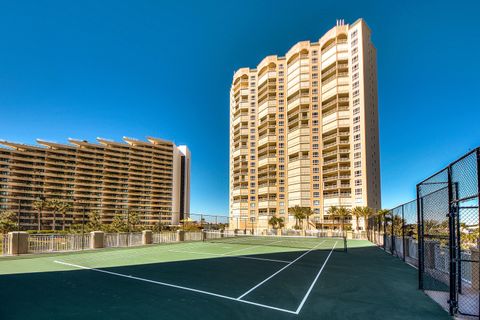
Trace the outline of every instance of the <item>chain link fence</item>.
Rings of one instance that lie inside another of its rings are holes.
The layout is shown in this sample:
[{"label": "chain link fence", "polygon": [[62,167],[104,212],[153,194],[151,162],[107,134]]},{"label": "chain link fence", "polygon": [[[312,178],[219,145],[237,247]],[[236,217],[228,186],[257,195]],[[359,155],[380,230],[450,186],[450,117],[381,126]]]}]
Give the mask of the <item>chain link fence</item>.
[{"label": "chain link fence", "polygon": [[417,201],[415,200],[398,206],[392,209],[381,212],[369,217],[367,234],[370,241],[380,246],[387,252],[414,266],[418,266],[418,256],[417,213]]},{"label": "chain link fence", "polygon": [[418,268],[419,274],[419,287],[454,316],[458,314],[479,317],[479,305],[480,297],[479,286],[480,278],[479,255],[479,186],[480,148],[477,148],[457,160],[417,185],[417,199],[388,210],[384,210],[369,218],[367,234],[369,240],[382,248],[387,252]]},{"label": "chain link fence", "polygon": [[479,316],[479,282],[480,278],[479,257],[479,175],[480,149],[475,149],[417,185],[417,197],[418,201],[420,245],[419,250],[419,276],[420,288],[426,292],[435,300],[447,308],[451,315],[458,314]]}]

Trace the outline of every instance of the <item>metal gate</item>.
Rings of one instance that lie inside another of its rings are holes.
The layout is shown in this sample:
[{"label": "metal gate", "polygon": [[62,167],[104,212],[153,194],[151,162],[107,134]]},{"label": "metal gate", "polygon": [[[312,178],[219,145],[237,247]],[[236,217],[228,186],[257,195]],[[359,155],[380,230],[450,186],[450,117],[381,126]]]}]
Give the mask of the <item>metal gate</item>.
[{"label": "metal gate", "polygon": [[417,185],[417,202],[419,242],[418,246],[419,264],[419,287],[436,301],[448,308],[451,315],[458,314],[479,316],[479,282],[480,278],[479,257],[479,181],[480,148],[467,154]]}]

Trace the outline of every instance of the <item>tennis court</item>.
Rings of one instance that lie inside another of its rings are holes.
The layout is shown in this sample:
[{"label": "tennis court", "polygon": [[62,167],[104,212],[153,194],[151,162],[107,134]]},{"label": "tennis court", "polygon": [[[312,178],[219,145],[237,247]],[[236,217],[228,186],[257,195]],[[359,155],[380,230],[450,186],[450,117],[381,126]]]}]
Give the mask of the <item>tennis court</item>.
[{"label": "tennis court", "polygon": [[[448,314],[416,288],[416,273],[414,269],[385,253],[367,241],[355,240],[346,242],[343,238],[258,236],[228,237],[210,235],[202,242],[190,242],[121,249],[107,249],[77,253],[5,258],[0,261],[0,319],[132,319],[274,319],[449,319]],[[391,272],[396,272],[398,283],[392,282]]]}]

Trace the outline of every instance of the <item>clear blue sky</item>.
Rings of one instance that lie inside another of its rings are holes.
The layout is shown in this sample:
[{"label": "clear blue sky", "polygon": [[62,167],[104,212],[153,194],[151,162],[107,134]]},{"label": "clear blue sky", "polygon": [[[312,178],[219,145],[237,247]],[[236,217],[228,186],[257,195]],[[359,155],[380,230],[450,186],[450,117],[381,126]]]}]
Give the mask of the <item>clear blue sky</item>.
[{"label": "clear blue sky", "polygon": [[69,137],[91,140],[102,137],[118,140],[124,135],[142,139],[150,135],[174,140],[178,144],[187,144],[192,152],[192,211],[228,214],[228,163],[229,89],[234,69],[246,66],[255,67],[265,55],[283,54],[299,40],[316,40],[334,25],[336,19],[343,18],[349,24],[362,16],[371,27],[378,54],[382,194],[384,208],[414,198],[415,184],[470,149],[480,145],[480,105],[478,97],[480,86],[480,27],[478,23],[479,2],[439,1],[221,1],[209,3],[205,1],[113,1],[90,1],[43,1],[1,2],[0,7],[0,81],[1,139],[30,143],[36,138],[62,142]]}]

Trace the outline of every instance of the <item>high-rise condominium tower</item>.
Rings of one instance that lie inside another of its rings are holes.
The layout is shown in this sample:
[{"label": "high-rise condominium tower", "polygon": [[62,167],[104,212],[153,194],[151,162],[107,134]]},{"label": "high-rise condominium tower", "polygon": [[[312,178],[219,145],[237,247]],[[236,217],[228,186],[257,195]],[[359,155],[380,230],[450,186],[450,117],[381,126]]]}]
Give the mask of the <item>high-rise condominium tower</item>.
[{"label": "high-rise condominium tower", "polygon": [[380,187],[376,52],[370,38],[370,29],[361,18],[351,25],[345,25],[342,20],[316,42],[303,41],[296,44],[283,56],[266,56],[255,69],[242,68],[235,72],[230,94],[230,215],[232,226],[242,228],[252,225],[267,227],[269,217],[274,215],[284,218],[288,228],[295,220],[287,212],[295,205],[312,208],[316,214],[309,219],[315,224],[324,228],[337,228],[339,223],[327,215],[330,206],[368,206],[374,209],[381,208]]},{"label": "high-rise condominium tower", "polygon": [[[7,210],[19,215],[21,229],[37,229],[38,215],[41,215],[41,228],[46,229],[59,229],[84,220],[84,213],[97,212],[102,223],[111,223],[116,216],[125,217],[134,212],[139,216],[141,224],[152,226],[158,223],[169,224],[178,224],[189,211],[190,203],[190,152],[186,146],[177,146],[172,142],[150,136],[147,142],[125,137],[123,143],[99,138],[95,144],[82,140],[69,139],[69,145],[37,140],[38,145],[29,145],[4,141],[0,141],[0,206],[0,210]],[[49,200],[58,200],[62,204],[67,206],[65,210],[55,209],[49,205]]]}]

